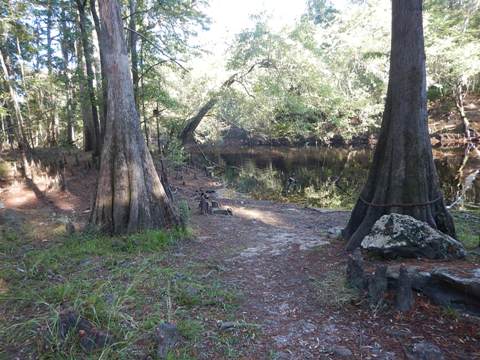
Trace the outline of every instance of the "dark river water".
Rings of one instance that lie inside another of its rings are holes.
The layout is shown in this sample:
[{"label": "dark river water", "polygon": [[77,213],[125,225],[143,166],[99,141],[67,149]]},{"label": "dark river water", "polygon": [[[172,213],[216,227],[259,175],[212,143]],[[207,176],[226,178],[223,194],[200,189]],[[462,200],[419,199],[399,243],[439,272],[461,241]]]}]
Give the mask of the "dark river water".
[{"label": "dark river water", "polygon": [[[267,147],[237,148],[202,148],[206,158],[217,164],[215,172],[226,180],[228,184],[243,192],[249,193],[258,198],[297,202],[320,207],[348,208],[353,205],[366,179],[372,155],[372,150],[316,148],[271,148]],[[448,205],[453,203],[458,207],[475,207],[480,205],[480,150],[471,145],[464,148],[444,149],[434,149],[434,156],[443,191]]]}]

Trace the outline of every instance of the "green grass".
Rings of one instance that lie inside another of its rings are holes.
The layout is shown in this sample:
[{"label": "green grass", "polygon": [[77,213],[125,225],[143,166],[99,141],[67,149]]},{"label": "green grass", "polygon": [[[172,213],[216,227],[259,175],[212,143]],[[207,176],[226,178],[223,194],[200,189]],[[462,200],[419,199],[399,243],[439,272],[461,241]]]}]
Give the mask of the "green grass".
[{"label": "green grass", "polygon": [[480,215],[479,211],[456,211],[452,212],[453,218],[454,216],[456,231],[458,240],[462,242],[467,249],[472,249],[480,246]]},{"label": "green grass", "polygon": [[[0,358],[9,358],[22,349],[40,359],[123,359],[142,358],[155,353],[154,329],[163,322],[175,322],[184,338],[180,348],[168,356],[172,359],[195,359],[195,344],[202,340],[203,334],[211,323],[205,323],[205,318],[225,319],[236,307],[238,300],[237,292],[226,287],[222,282],[212,279],[207,280],[201,276],[211,271],[205,264],[179,262],[171,255],[179,242],[192,236],[188,230],[180,229],[167,232],[153,230],[127,236],[108,237],[94,232],[55,237],[46,243],[28,242],[34,237],[22,232],[9,229],[0,229],[4,235],[0,239],[0,278],[5,287],[0,290]],[[113,344],[87,356],[80,347],[75,333],[63,340],[58,337],[59,312],[66,308],[75,310],[97,327],[112,334],[115,340]]]}]

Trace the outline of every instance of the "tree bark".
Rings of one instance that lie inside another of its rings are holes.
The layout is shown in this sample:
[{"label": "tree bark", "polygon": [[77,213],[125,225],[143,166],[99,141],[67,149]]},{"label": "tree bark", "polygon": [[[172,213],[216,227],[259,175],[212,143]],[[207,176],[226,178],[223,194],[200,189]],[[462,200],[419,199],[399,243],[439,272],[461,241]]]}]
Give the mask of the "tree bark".
[{"label": "tree bark", "polygon": [[107,81],[107,122],[94,207],[89,221],[109,233],[128,233],[150,228],[161,228],[179,224],[179,217],[168,194],[168,186],[165,178],[163,183],[158,175],[142,134],[139,118],[135,105],[132,79],[130,73],[126,42],[124,36],[120,6],[116,0],[102,0],[99,4],[102,36],[105,41],[103,48]]},{"label": "tree bark", "polygon": [[425,61],[422,15],[422,0],[392,0],[392,23],[391,56],[388,91],[380,135],[366,184],[353,210],[348,224],[343,233],[344,238],[348,241],[347,250],[352,250],[358,247],[373,225],[382,215],[392,213],[406,214],[425,222],[443,232],[455,237],[455,230],[452,218],[445,207],[433,158],[427,123],[427,107]]}]

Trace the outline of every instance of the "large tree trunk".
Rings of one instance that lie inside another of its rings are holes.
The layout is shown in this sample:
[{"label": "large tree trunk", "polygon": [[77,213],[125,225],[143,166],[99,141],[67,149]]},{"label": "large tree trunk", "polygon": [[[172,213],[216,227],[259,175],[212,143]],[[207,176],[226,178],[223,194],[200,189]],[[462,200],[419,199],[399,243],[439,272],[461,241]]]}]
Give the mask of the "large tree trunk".
[{"label": "large tree trunk", "polygon": [[367,182],[353,211],[349,222],[343,233],[344,238],[348,240],[347,249],[352,250],[360,245],[361,241],[369,232],[374,223],[384,214],[395,213],[406,214],[425,222],[451,236],[455,236],[455,230],[452,218],[445,207],[433,158],[428,131],[424,42],[422,20],[422,0],[392,0],[392,28],[391,59],[387,97],[381,130]]},{"label": "large tree trunk", "polygon": [[106,130],[97,187],[95,202],[90,221],[105,231],[111,233],[119,233],[132,232],[150,228],[161,228],[178,224],[179,217],[166,190],[159,177],[141,131],[138,112],[135,107],[132,79],[130,73],[126,43],[124,36],[122,18],[117,0],[102,0],[99,4],[102,36],[105,41],[103,48],[107,81],[107,117]]}]

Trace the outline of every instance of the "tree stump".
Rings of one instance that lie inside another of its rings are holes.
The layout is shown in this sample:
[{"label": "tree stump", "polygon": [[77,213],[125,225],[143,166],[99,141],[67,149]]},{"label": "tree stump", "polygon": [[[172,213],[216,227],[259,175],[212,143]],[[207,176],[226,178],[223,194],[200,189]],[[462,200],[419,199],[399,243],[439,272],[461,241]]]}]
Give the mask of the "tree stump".
[{"label": "tree stump", "polygon": [[202,194],[200,199],[199,208],[200,208],[200,212],[202,215],[206,215],[210,213],[210,205],[205,195],[203,194]]},{"label": "tree stump", "polygon": [[397,291],[396,300],[396,309],[402,312],[406,312],[412,308],[414,301],[413,297],[412,284],[412,280],[407,270],[404,266],[401,266],[399,274]]},{"label": "tree stump", "polygon": [[376,306],[380,304],[383,300],[385,294],[387,290],[388,284],[386,270],[387,272],[387,265],[377,265],[375,271],[374,275],[369,279],[368,286],[368,291],[369,301],[370,305]]},{"label": "tree stump", "polygon": [[347,283],[352,287],[361,290],[365,289],[365,279],[363,267],[363,259],[360,251],[358,249],[348,256],[346,278],[347,276]]}]

